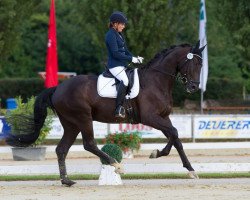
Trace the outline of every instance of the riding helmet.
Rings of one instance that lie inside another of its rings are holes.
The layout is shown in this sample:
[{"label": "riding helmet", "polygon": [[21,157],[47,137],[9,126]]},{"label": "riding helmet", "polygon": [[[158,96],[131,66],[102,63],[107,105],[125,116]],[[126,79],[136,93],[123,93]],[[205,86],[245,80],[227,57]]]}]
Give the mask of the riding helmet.
[{"label": "riding helmet", "polygon": [[110,22],[114,23],[118,22],[121,23],[125,23],[126,25],[127,21],[127,18],[124,13],[123,13],[119,11],[116,11],[112,13],[110,17]]}]

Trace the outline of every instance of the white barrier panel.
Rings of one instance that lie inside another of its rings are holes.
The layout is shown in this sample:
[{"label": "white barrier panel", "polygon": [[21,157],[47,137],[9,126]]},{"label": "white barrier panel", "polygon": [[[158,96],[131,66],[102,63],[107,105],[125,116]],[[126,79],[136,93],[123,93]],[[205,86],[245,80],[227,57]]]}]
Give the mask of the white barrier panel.
[{"label": "white barrier panel", "polygon": [[[129,132],[133,132],[137,131],[141,133],[142,134],[142,138],[166,138],[162,132],[149,126],[148,126],[141,124],[110,124],[110,131],[111,133],[127,131]],[[192,136],[192,126],[191,128],[192,120],[191,115],[171,115],[170,118],[174,127],[178,130],[179,137],[182,138],[191,138]]]},{"label": "white barrier panel", "polygon": [[0,116],[0,140],[4,138],[6,133],[9,131],[10,131],[10,127],[8,125],[4,116]]},{"label": "white barrier panel", "polygon": [[[109,132],[113,133],[118,132],[128,131],[129,132],[133,132],[137,131],[141,133],[143,138],[165,138],[164,134],[160,131],[148,126],[141,124],[110,124],[110,128],[106,123],[102,123],[94,121],[93,124],[95,138],[105,138],[105,137],[108,133]],[[170,117],[171,120],[173,125],[177,128],[179,135],[180,138],[191,138],[191,115],[174,115]],[[61,138],[63,134],[63,128],[58,118],[53,118],[52,130],[51,130],[49,136],[48,134],[48,138],[53,139]],[[79,134],[77,138],[81,138],[81,134]]]},{"label": "white barrier panel", "polygon": [[192,138],[192,115],[170,115],[170,120],[171,120],[174,127],[178,130],[179,138]]},{"label": "white barrier panel", "polygon": [[110,124],[110,132],[113,133],[119,132],[117,133],[124,132],[135,132],[137,131],[141,133],[143,139],[144,138],[163,138],[165,137],[161,131],[152,128],[152,127],[141,124]]},{"label": "white barrier panel", "polygon": [[[193,115],[193,127],[194,137],[198,139],[201,138],[250,138],[250,115]],[[126,131],[137,131],[142,133],[142,138],[165,138],[162,132],[151,127],[140,124],[111,124],[108,128],[108,124],[94,121],[93,123],[95,138],[105,138],[108,132],[112,133]],[[171,115],[170,118],[173,125],[177,128],[180,138],[192,138],[192,115]],[[58,118],[53,119],[52,129],[49,134],[47,138],[54,139],[60,139],[63,134],[63,128]],[[3,136],[2,130],[5,126],[3,121],[4,117],[0,115],[0,137]],[[78,138],[81,138],[81,134],[79,134]]]},{"label": "white barrier panel", "polygon": [[53,119],[52,125],[52,129],[50,131],[49,136],[48,134],[47,138],[52,139],[60,139],[62,137],[64,130],[59,120],[59,118],[55,117]]},{"label": "white barrier panel", "polygon": [[93,123],[94,134],[95,138],[105,138],[106,134],[107,136],[108,130],[108,124],[95,121]]},{"label": "white barrier panel", "polygon": [[249,115],[208,115],[204,116],[200,115],[201,116],[194,116],[194,137],[197,138],[250,138],[250,119]]},{"label": "white barrier panel", "polygon": [[2,121],[2,117],[0,117],[0,135],[2,133],[3,125],[4,125]]},{"label": "white barrier panel", "polygon": [[[47,138],[50,139],[60,139],[62,137],[64,130],[58,118],[54,117],[56,118],[53,118],[52,128]],[[107,125],[106,123],[102,123],[94,121],[93,123],[95,138],[104,138],[108,131],[107,130]],[[77,138],[81,138],[81,134],[79,134]]]}]

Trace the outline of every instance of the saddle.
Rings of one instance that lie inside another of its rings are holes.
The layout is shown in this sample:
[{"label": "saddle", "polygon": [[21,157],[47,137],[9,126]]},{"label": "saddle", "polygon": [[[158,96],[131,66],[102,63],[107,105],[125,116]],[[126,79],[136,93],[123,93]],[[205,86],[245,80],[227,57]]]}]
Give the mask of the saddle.
[{"label": "saddle", "polygon": [[[103,73],[99,75],[97,82],[97,90],[98,94],[102,97],[112,98],[116,98],[119,84],[120,81],[113,76],[107,68]],[[128,89],[127,92],[126,99],[130,99],[134,98],[138,95],[140,86],[139,84],[138,69],[133,69],[129,68],[125,71],[128,77],[129,81]]]},{"label": "saddle", "polygon": [[[134,69],[130,68],[126,68],[126,70],[125,71],[129,81],[127,92],[127,94],[130,94],[132,88],[134,84]],[[106,70],[102,73],[103,77],[110,78],[114,78],[115,80],[116,89],[118,92],[118,89],[120,81],[114,76],[113,75],[106,67]]]}]

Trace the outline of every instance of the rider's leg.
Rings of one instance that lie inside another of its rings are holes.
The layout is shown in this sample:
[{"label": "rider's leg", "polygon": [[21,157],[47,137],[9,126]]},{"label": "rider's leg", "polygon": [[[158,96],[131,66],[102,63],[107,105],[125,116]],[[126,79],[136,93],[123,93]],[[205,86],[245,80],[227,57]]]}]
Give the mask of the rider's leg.
[{"label": "rider's leg", "polygon": [[120,80],[120,83],[118,89],[116,101],[115,117],[118,117],[125,118],[125,110],[123,106],[123,104],[126,94],[128,83],[128,78],[125,71],[125,67],[120,66],[118,67],[114,67],[116,68],[109,69],[112,74],[119,80]]},{"label": "rider's leg", "polygon": [[123,104],[126,94],[127,88],[128,87],[124,85],[122,80],[119,85],[116,101],[115,117],[118,117],[125,118],[125,110],[123,106]]}]

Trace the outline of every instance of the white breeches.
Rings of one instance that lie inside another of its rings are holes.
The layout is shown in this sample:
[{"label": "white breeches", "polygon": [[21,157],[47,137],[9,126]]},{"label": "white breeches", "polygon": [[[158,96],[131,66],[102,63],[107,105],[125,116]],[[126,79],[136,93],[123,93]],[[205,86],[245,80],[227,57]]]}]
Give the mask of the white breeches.
[{"label": "white breeches", "polygon": [[123,84],[126,86],[128,86],[129,81],[125,71],[125,67],[123,66],[118,66],[110,69],[109,70],[112,74],[114,76],[120,81],[123,81]]}]

